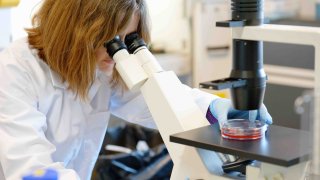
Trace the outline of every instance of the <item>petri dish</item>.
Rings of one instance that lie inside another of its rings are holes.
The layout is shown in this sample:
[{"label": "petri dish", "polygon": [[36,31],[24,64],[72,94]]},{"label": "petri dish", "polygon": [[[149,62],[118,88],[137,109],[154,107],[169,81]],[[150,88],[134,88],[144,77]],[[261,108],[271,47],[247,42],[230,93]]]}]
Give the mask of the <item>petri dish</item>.
[{"label": "petri dish", "polygon": [[254,140],[262,138],[265,134],[266,129],[267,131],[267,126],[266,124],[256,120],[257,121],[250,121],[247,119],[231,119],[224,123],[221,129],[221,133],[222,137],[227,139],[242,140]]}]

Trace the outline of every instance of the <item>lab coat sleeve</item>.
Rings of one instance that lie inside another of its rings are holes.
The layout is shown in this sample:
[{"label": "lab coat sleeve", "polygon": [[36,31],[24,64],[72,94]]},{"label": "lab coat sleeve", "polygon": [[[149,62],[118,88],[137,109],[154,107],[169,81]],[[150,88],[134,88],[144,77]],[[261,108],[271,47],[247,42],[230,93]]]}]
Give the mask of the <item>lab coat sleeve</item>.
[{"label": "lab coat sleeve", "polygon": [[146,104],[142,95],[140,91],[136,91],[122,90],[121,87],[117,87],[119,88],[114,89],[112,93],[110,105],[110,112],[114,115],[118,117],[131,123],[137,124],[148,128],[156,129],[156,125]]},{"label": "lab coat sleeve", "polygon": [[21,179],[22,175],[30,171],[31,170],[43,168],[52,168],[57,170],[59,175],[59,180],[70,180],[79,179],[78,175],[73,170],[65,169],[62,163],[52,161],[51,153],[55,151],[56,147],[45,138],[46,124],[46,116],[37,110],[37,97],[30,77],[23,67],[5,60],[0,52],[0,70],[1,74],[0,79],[0,145],[0,160],[1,164],[0,171],[0,179],[2,175],[7,180],[14,180]]},{"label": "lab coat sleeve", "polygon": [[213,94],[202,91],[200,89],[196,88],[190,88],[189,86],[183,85],[186,90],[190,93],[193,98],[195,102],[199,107],[201,111],[205,114],[207,111],[211,102],[219,97]]},{"label": "lab coat sleeve", "polygon": [[[139,91],[132,92],[126,91],[125,92],[120,89],[117,89],[112,93],[110,109],[112,114],[123,119],[132,123],[138,124],[147,127],[152,128],[156,128],[156,125],[146,104],[142,95]],[[192,96],[195,102],[199,107],[205,116],[205,114],[211,102],[218,97],[212,94],[207,93],[196,88],[191,88],[183,84],[184,89]]]}]

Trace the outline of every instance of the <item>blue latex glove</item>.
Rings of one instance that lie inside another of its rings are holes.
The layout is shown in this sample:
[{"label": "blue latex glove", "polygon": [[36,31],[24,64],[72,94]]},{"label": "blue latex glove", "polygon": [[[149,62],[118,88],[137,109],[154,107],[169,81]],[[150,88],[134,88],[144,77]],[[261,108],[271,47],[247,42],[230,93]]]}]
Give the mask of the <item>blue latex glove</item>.
[{"label": "blue latex glove", "polygon": [[[208,109],[207,116],[207,118],[211,124],[212,124],[218,121],[220,126],[221,128],[223,124],[223,123],[227,121],[229,119],[249,119],[249,111],[242,111],[234,109],[232,103],[230,99],[220,98],[216,98],[218,99],[213,100],[210,105]],[[272,124],[272,118],[268,112],[266,107],[264,106],[266,105],[262,105],[258,111],[257,116],[255,119],[263,122],[267,124]]]}]

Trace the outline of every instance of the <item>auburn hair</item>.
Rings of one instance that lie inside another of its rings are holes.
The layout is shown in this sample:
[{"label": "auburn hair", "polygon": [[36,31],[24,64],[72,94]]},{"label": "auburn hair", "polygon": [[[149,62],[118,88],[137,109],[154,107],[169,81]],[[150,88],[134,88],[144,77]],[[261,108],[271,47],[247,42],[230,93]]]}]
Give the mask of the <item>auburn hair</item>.
[{"label": "auburn hair", "polygon": [[[150,36],[147,7],[144,0],[45,0],[39,10],[34,16],[32,20],[33,27],[26,30],[28,34],[28,41],[31,47],[38,50],[38,56],[54,71],[59,74],[63,82],[67,82],[69,89],[82,99],[87,99],[87,95],[90,88],[95,79],[95,75],[97,66],[97,62],[95,52],[99,47],[103,46],[104,42],[111,40],[128,25],[130,18],[137,12],[140,18],[137,31],[146,42],[150,42]],[[113,87],[121,82],[119,75],[115,69],[111,81]]]}]

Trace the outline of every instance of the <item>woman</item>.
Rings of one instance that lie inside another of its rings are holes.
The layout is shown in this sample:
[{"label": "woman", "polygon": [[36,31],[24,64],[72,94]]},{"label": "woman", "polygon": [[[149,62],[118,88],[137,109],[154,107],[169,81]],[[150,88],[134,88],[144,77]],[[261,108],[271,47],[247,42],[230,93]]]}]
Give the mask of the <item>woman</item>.
[{"label": "woman", "polygon": [[[153,121],[141,95],[137,92],[128,92],[122,84],[117,72],[113,71],[114,62],[108,55],[103,47],[103,43],[110,40],[118,34],[123,40],[127,34],[137,31],[148,43],[149,39],[149,31],[146,6],[144,0],[44,0],[43,5],[33,19],[33,28],[27,29],[28,37],[17,41],[0,53],[0,69],[1,73],[0,82],[0,160],[2,168],[0,171],[7,180],[15,180],[20,178],[22,174],[32,169],[52,167],[58,171],[60,179],[90,179],[92,170],[96,161],[111,113],[128,121],[148,127],[156,128]],[[223,112],[226,117],[232,110],[230,101],[218,98],[215,102],[211,100],[217,98],[196,89],[190,90],[200,107],[205,112],[211,102],[211,112]],[[266,112],[265,107],[260,112]],[[223,107],[222,111],[218,108]]]}]

